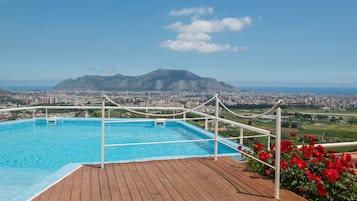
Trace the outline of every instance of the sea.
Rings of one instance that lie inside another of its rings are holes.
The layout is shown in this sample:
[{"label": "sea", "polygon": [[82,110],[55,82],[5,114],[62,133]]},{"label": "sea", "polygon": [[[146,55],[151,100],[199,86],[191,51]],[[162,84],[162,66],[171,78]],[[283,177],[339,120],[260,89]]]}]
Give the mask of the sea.
[{"label": "sea", "polygon": [[[275,87],[271,86],[245,86],[241,87],[238,87],[243,91],[262,92],[285,93],[299,94],[304,93],[308,94],[331,95],[357,95],[357,86],[356,88],[350,87],[318,87],[283,87],[279,86]],[[47,91],[52,90],[54,86],[1,86],[0,84],[0,89],[14,91],[26,91],[30,90],[37,91]]]}]

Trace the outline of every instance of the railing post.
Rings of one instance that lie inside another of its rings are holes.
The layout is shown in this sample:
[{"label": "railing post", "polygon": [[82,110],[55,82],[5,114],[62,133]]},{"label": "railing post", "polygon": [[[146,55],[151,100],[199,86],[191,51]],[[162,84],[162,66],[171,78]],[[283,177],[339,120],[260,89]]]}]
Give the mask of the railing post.
[{"label": "railing post", "polygon": [[147,115],[148,111],[148,108],[146,106],[145,113],[146,113],[145,118],[148,118],[148,113]]},{"label": "railing post", "polygon": [[274,197],[275,199],[279,199],[280,197],[280,164],[281,140],[281,109],[279,106],[276,111],[276,136],[275,155],[275,192]]},{"label": "railing post", "polygon": [[205,130],[208,130],[208,118],[206,116],[205,121]]},{"label": "railing post", "polygon": [[101,127],[102,125],[101,134],[101,169],[105,168],[104,167],[104,142],[105,144],[104,139],[105,125],[104,121],[105,117],[105,98],[103,93],[102,98],[102,111],[101,109],[102,114]]},{"label": "railing post", "polygon": [[186,113],[184,113],[183,116],[183,121],[186,122]]},{"label": "railing post", "polygon": [[218,93],[216,93],[215,96],[216,103],[215,106],[215,127],[214,134],[215,132],[214,141],[214,160],[217,161],[218,157],[218,124],[219,112],[219,108]]},{"label": "railing post", "polygon": [[108,110],[108,114],[106,115],[108,115],[108,119],[109,119],[111,115],[110,114],[110,109],[108,108],[107,112]]},{"label": "railing post", "polygon": [[45,117],[47,121],[48,115],[48,109],[46,107],[45,112]]},{"label": "railing post", "polygon": [[267,150],[270,151],[271,141],[271,137],[272,136],[268,135],[268,139],[266,140],[268,140],[267,145]]},{"label": "railing post", "polygon": [[243,129],[244,130],[241,126],[240,131],[240,145],[243,145],[243,131],[244,133]]}]

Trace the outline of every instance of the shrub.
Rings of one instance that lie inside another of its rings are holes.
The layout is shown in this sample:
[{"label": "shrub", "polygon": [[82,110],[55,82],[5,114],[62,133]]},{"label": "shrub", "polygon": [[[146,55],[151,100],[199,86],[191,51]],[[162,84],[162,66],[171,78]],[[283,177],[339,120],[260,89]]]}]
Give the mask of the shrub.
[{"label": "shrub", "polygon": [[[332,151],[327,151],[320,145],[314,147],[314,136],[304,136],[310,143],[299,148],[291,141],[281,141],[281,159],[280,163],[281,177],[281,185],[286,188],[300,195],[309,200],[322,200],[332,201],[337,200],[356,201],[357,197],[357,176],[351,161],[351,155],[342,153],[343,154],[336,154]],[[254,148],[254,156],[272,165],[275,165],[275,145],[272,146],[270,151],[264,151],[262,144],[257,144],[253,146]],[[248,168],[256,172],[269,178],[274,178],[274,170],[271,168],[253,159],[249,158],[248,161]],[[293,139],[296,137],[296,133],[290,133]]]}]

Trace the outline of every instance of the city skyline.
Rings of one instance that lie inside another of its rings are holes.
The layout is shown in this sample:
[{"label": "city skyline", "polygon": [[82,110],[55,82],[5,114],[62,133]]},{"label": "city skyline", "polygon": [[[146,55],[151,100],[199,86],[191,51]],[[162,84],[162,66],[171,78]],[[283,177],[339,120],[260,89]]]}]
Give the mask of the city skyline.
[{"label": "city skyline", "polygon": [[128,2],[87,0],[75,1],[34,0],[30,1],[10,0],[0,0],[0,9],[0,85],[15,83],[32,83],[53,85],[68,78],[75,78],[85,75],[141,75],[160,68],[167,69],[184,69],[204,77],[210,77],[240,86],[244,85],[357,87],[357,57],[354,56],[357,51],[356,35],[357,3],[351,0],[341,2],[335,1],[277,1],[271,2],[263,1],[236,1],[230,0],[223,3],[216,1],[177,2],[157,0],[149,3],[137,0]]}]

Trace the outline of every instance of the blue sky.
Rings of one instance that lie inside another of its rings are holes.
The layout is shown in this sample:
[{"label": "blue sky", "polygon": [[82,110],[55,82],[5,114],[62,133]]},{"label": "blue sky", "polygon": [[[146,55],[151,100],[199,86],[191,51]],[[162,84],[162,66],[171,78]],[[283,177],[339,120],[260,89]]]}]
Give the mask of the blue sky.
[{"label": "blue sky", "polygon": [[357,0],[274,0],[270,1],[246,0],[177,1],[165,0],[142,1],[134,0],[129,1],[105,0],[0,0],[0,83],[11,83],[7,80],[25,80],[30,83],[53,84],[67,78],[74,78],[85,75],[112,75],[117,73],[127,75],[140,75],[159,68],[172,69],[185,69],[204,77],[210,77],[239,85],[312,86],[340,86],[357,87]]}]

